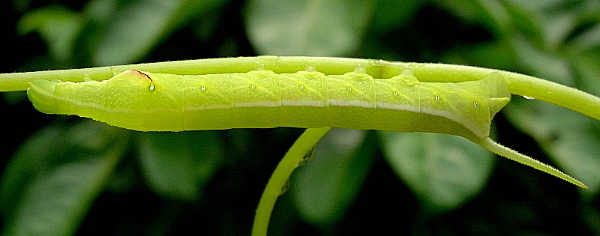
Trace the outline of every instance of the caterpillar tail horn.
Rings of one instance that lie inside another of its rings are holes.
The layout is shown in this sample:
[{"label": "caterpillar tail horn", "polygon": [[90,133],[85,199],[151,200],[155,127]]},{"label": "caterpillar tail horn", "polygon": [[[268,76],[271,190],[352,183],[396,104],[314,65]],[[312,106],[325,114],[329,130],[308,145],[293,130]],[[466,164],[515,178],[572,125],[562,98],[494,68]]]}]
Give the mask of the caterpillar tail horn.
[{"label": "caterpillar tail horn", "polygon": [[496,154],[517,162],[531,167],[559,178],[575,185],[582,188],[587,189],[588,187],[584,184],[578,180],[572,177],[553,167],[543,163],[530,157],[504,146],[487,137],[481,140],[477,143],[486,149]]}]

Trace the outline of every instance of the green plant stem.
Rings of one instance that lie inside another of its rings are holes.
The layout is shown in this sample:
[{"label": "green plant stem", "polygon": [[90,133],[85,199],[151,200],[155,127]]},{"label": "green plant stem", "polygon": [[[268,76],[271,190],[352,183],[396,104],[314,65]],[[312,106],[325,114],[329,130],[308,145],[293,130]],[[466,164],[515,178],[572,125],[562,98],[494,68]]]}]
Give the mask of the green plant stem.
[{"label": "green plant stem", "polygon": [[83,81],[87,78],[100,81],[108,79],[117,73],[126,70],[133,69],[159,73],[189,74],[232,73],[242,73],[258,69],[264,69],[271,70],[277,73],[290,73],[302,70],[316,70],[326,74],[341,74],[363,68],[365,72],[370,74],[376,78],[388,78],[410,70],[420,81],[429,82],[456,82],[483,79],[493,72],[500,72],[506,79],[512,94],[530,97],[568,108],[594,118],[600,120],[600,98],[576,89],[534,77],[505,71],[476,67],[457,65],[426,63],[407,63],[368,59],[337,58],[329,57],[260,56],[254,57],[220,58],[124,65],[66,70],[59,70],[0,74],[0,92],[26,90],[31,82],[35,80],[57,80],[78,82]]},{"label": "green plant stem", "polygon": [[[168,73],[186,75],[194,75],[218,73],[242,73],[258,69],[264,69],[271,70],[278,73],[295,72],[307,69],[309,67],[326,74],[342,74],[346,72],[352,71],[359,65],[366,65],[375,60],[361,59],[321,57],[290,57],[268,56],[261,56],[257,57],[246,57],[224,58],[205,59],[136,64],[64,70],[56,70],[0,74],[0,92],[15,91],[20,91],[25,90],[29,87],[29,83],[35,80],[56,80],[78,82],[84,81],[86,77],[96,81],[107,80],[119,72],[132,69],[158,73]],[[380,61],[386,65],[391,63]]]},{"label": "green plant stem", "polygon": [[304,133],[299,137],[276,167],[264,190],[256,210],[252,232],[252,236],[262,236],[267,235],[269,221],[276,201],[278,197],[287,184],[292,173],[307,154],[314,148],[317,143],[331,128],[327,127],[325,128],[312,128],[306,129]]},{"label": "green plant stem", "polygon": [[596,119],[600,121],[600,98],[591,94],[563,85],[531,76],[506,71],[475,67],[458,65],[440,64],[428,64],[412,64],[409,66],[416,77],[421,81],[452,82],[483,79],[492,72],[498,72],[503,75],[507,82],[509,90],[512,94],[533,98],[558,105],[575,111]]}]

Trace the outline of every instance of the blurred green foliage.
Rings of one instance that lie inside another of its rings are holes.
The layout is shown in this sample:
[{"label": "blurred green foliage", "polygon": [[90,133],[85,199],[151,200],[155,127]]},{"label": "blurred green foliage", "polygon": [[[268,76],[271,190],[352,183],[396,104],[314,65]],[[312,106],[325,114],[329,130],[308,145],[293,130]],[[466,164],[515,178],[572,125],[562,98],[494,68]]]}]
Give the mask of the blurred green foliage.
[{"label": "blurred green foliage", "polygon": [[[1,50],[11,59],[2,64],[2,72],[72,68],[172,60],[259,55],[263,54],[364,57],[390,60],[468,64],[515,71],[538,76],[600,95],[600,2],[596,0],[350,0],[171,0],[165,1],[143,0],[37,1],[14,1],[1,2],[3,42]],[[349,233],[435,235],[600,235],[600,122],[549,104],[517,97],[496,119],[496,134],[500,143],[557,166],[590,186],[589,190],[581,190],[558,179],[492,155],[481,148],[458,138],[445,135],[334,130],[316,149],[312,160],[298,169],[291,181],[290,189],[278,201],[271,224],[271,235],[345,235]],[[5,136],[0,187],[0,209],[4,235],[69,235],[73,234],[148,235],[200,234],[209,235],[249,235],[255,207],[272,170],[302,130],[290,128],[171,133],[145,133],[129,131],[82,119],[45,115],[35,112],[22,93],[6,93],[1,108]]]}]

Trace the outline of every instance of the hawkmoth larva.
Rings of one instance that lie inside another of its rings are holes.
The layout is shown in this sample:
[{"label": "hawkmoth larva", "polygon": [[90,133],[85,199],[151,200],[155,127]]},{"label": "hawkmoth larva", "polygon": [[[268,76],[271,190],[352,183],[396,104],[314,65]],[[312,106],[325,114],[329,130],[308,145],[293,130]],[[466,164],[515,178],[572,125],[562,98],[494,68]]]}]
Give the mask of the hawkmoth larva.
[{"label": "hawkmoth larva", "polygon": [[350,72],[342,75],[328,75],[318,72],[275,73],[268,70],[257,70],[246,73],[215,74],[186,76],[167,74],[156,74],[131,70],[117,75],[107,81],[78,83],[41,81],[34,81],[27,93],[36,108],[46,113],[76,115],[90,118],[120,127],[143,131],[162,131],[207,130],[238,128],[301,127],[332,127],[410,132],[416,131],[449,133],[462,136],[483,138],[489,136],[489,126],[494,114],[509,102],[510,95],[500,74],[493,74],[484,80],[456,83],[424,83],[409,75],[400,75],[387,79],[376,79],[365,73]]},{"label": "hawkmoth larva", "polygon": [[491,121],[496,113],[508,103],[511,95],[502,74],[493,71],[481,80],[461,82],[421,82],[407,70],[389,78],[376,78],[359,70],[342,74],[326,74],[316,71],[299,71],[291,73],[277,73],[271,70],[264,69],[240,73],[221,73],[198,75],[180,75],[129,70],[121,73],[108,80],[76,83],[41,80],[32,82],[27,94],[35,107],[43,113],[76,115],[90,118],[116,126],[134,130],[145,131],[213,130],[239,128],[299,127],[305,128],[325,127],[406,132],[431,132],[452,134],[464,137],[495,153],[551,174],[582,187],[582,183],[556,169],[504,147],[489,139]]}]

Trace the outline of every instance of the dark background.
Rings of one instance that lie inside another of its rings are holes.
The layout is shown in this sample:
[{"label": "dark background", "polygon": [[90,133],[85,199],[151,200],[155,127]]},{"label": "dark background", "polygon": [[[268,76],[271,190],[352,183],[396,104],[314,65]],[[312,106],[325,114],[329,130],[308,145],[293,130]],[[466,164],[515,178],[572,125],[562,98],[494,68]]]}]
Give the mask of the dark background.
[{"label": "dark background", "polygon": [[[295,1],[239,0],[199,1],[106,0],[88,1],[31,1],[2,1],[2,73],[9,72],[75,68],[159,61],[258,55],[299,55],[373,58],[401,61],[457,63],[515,71],[551,80],[600,95],[600,3],[594,0],[540,1],[519,0],[491,1],[447,0],[411,1]],[[0,117],[4,135],[0,163],[3,174],[0,190],[3,230],[7,235],[25,232],[41,234],[175,235],[180,234],[245,235],[250,233],[255,208],[265,184],[275,166],[303,130],[286,128],[152,134],[126,131],[79,118],[44,115],[34,110],[23,92],[4,93]],[[271,224],[271,235],[346,235],[352,233],[438,235],[600,235],[600,203],[597,196],[600,185],[600,122],[561,108],[516,97],[495,120],[497,139],[501,143],[559,168],[588,184],[591,189],[583,190],[541,172],[495,156],[476,156],[475,160],[492,159],[463,171],[461,166],[427,166],[418,158],[404,164],[419,167],[417,177],[395,168],[385,146],[392,138],[377,132],[360,132],[362,139],[348,147],[327,146],[322,148],[354,161],[329,163],[335,168],[349,168],[344,171],[331,170],[343,177],[333,182],[326,170],[308,166],[291,181],[292,187],[278,202]],[[407,134],[418,139],[418,148],[445,150],[436,137]],[[344,190],[318,196],[322,188]],[[304,189],[298,185],[312,180],[315,185]],[[307,194],[315,197],[303,202],[298,198]],[[114,166],[101,164],[103,160],[114,160]],[[442,154],[427,160],[445,160]],[[426,178],[435,174],[442,175],[439,179]]]}]

